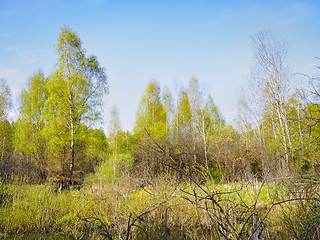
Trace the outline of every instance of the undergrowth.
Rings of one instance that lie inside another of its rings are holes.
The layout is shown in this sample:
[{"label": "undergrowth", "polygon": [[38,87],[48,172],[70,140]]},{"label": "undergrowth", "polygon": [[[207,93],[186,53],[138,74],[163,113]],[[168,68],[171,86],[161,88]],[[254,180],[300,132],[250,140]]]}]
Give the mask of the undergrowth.
[{"label": "undergrowth", "polygon": [[[148,183],[144,183],[141,179],[131,176],[127,170],[120,170],[111,178],[104,175],[107,170],[100,171],[88,177],[80,189],[69,189],[60,193],[55,190],[55,184],[50,182],[40,185],[30,184],[25,180],[16,180],[9,183],[0,182],[0,227],[2,239],[22,239],[31,238],[66,239],[209,239],[229,238],[234,239],[246,239],[261,234],[266,239],[275,239],[280,236],[284,239],[307,239],[309,235],[313,238],[319,237],[319,212],[320,206],[318,193],[319,187],[318,183],[306,185],[301,182],[287,183],[281,182],[263,183],[255,181],[239,183],[216,184],[212,182],[207,182],[201,185],[193,183],[180,183],[175,181],[169,176],[158,177]],[[224,234],[220,225],[233,230],[228,233]],[[286,201],[289,199],[297,199],[297,201]],[[102,165],[103,169],[111,166]]]}]

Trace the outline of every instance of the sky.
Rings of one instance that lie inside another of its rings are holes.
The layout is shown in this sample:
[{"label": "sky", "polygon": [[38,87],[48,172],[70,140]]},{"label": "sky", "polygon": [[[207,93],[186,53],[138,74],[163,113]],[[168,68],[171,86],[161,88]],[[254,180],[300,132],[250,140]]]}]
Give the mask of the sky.
[{"label": "sky", "polygon": [[288,62],[292,73],[312,74],[319,62],[315,57],[320,55],[320,1],[286,0],[251,1],[247,0],[238,1],[216,0],[159,0],[151,1],[93,0],[0,0],[0,78],[5,78],[11,89],[14,102],[11,119],[18,115],[19,95],[30,77],[40,69],[47,77],[54,69],[57,62],[56,46],[59,31],[65,24],[77,32],[88,55],[96,55],[100,64],[106,69],[111,93],[105,97],[103,129],[108,129],[109,113],[114,106],[118,109],[122,130],[131,130],[134,126],[138,106],[148,82],[155,79],[163,90],[166,86],[175,94],[182,86],[186,87],[192,77],[196,77],[205,92],[210,93],[222,114],[229,124],[237,117],[237,104],[240,92],[247,82],[253,57],[252,35],[264,29],[269,29],[279,40],[284,39],[288,44]]}]

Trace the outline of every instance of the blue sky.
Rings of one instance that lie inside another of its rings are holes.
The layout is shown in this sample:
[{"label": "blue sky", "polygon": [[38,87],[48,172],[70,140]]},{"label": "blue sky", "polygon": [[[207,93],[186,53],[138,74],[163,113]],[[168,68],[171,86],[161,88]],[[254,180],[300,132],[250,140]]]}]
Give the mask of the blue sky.
[{"label": "blue sky", "polygon": [[285,39],[289,45],[288,62],[293,72],[312,74],[315,65],[320,65],[314,57],[320,55],[320,1],[285,0],[271,1],[176,0],[148,1],[94,0],[0,0],[0,78],[5,78],[10,85],[17,108],[18,93],[26,86],[27,79],[40,69],[47,77],[54,68],[57,58],[55,47],[60,29],[66,24],[78,33],[88,54],[97,56],[100,64],[106,68],[110,86],[110,93],[105,100],[105,128],[107,128],[109,111],[114,105],[118,108],[122,129],[127,130],[133,129],[137,108],[145,88],[150,80],[157,80],[162,88],[169,87],[174,93],[181,86],[187,86],[191,77],[195,76],[211,95],[229,124],[236,116],[239,93],[248,76],[252,59],[251,35],[263,29],[270,29],[278,39]]}]

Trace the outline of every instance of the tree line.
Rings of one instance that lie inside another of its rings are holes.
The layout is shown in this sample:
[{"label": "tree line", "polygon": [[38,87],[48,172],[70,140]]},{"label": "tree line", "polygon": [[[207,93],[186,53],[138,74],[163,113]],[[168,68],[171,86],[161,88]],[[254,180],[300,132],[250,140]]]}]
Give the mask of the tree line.
[{"label": "tree line", "polygon": [[[58,58],[56,66],[50,75],[46,76],[41,72],[35,73],[28,81],[27,87],[21,91],[19,116],[15,122],[8,122],[8,114],[11,104],[10,90],[5,80],[1,79],[0,92],[0,163],[1,178],[6,179],[16,176],[25,176],[34,182],[55,181],[61,189],[81,183],[85,175],[94,172],[99,164],[117,156],[124,163],[129,157],[134,159],[130,172],[147,182],[156,177],[165,174],[186,181],[190,176],[198,182],[210,180],[217,182],[234,182],[246,179],[263,179],[272,167],[274,176],[283,176],[287,174],[316,174],[320,170],[319,157],[319,124],[320,118],[318,78],[300,75],[309,82],[309,87],[299,89],[295,87],[287,62],[287,44],[276,39],[269,30],[265,30],[253,35],[253,61],[249,78],[249,86],[245,90],[244,96],[239,99],[238,114],[235,126],[227,124],[210,94],[200,87],[200,82],[193,76],[187,87],[181,87],[174,95],[168,88],[162,89],[158,82],[152,80],[147,86],[138,108],[135,125],[132,131],[122,131],[116,107],[110,113],[109,134],[96,127],[102,120],[103,96],[108,93],[108,83],[105,70],[99,63],[95,56],[87,56],[77,33],[68,27],[63,27],[58,38],[57,49]],[[273,167],[274,160],[281,156],[281,161]]]}]

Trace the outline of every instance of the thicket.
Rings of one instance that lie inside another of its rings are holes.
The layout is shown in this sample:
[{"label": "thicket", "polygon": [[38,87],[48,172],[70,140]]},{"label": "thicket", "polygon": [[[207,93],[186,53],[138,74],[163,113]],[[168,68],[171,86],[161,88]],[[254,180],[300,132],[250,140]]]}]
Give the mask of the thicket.
[{"label": "thicket", "polygon": [[182,87],[173,95],[169,89],[162,90],[156,80],[149,83],[139,105],[134,129],[129,132],[122,131],[116,108],[111,111],[108,136],[100,129],[95,128],[102,118],[101,110],[103,97],[108,91],[107,76],[94,56],[86,57],[80,38],[69,27],[63,27],[59,36],[57,46],[58,62],[52,74],[46,77],[40,71],[29,79],[27,87],[21,94],[20,114],[17,121],[9,123],[7,116],[11,103],[10,90],[5,80],[1,80],[0,91],[0,155],[1,159],[0,204],[0,229],[2,238],[103,239],[320,239],[319,143],[320,111],[319,104],[318,77],[300,76],[310,84],[302,89],[295,88],[286,63],[287,45],[279,41],[268,31],[263,31],[253,36],[254,54],[249,86],[244,96],[239,100],[238,117],[234,126],[228,125],[214,103],[213,97],[200,87],[199,81],[193,77],[186,88]]}]

